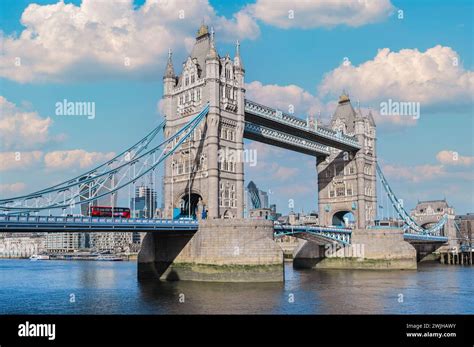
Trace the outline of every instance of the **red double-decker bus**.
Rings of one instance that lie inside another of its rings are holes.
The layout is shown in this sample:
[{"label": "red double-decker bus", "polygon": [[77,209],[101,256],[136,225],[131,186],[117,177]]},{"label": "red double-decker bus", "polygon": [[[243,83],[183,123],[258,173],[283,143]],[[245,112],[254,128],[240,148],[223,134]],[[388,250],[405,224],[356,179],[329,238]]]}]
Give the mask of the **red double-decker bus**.
[{"label": "red double-decker bus", "polygon": [[122,218],[130,218],[130,208],[116,207],[113,208],[109,206],[91,206],[89,209],[89,215],[95,217],[112,217],[112,210],[113,212],[113,217]]}]

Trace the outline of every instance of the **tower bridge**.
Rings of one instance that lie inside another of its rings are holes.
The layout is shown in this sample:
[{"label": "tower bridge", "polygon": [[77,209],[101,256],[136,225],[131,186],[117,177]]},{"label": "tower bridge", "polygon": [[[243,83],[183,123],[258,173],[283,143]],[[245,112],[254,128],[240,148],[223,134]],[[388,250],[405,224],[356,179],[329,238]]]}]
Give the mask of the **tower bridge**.
[{"label": "tower bridge", "polygon": [[[245,71],[238,42],[234,58],[219,55],[215,43],[214,32],[204,25],[198,31],[193,49],[183,64],[180,74],[176,75],[170,51],[163,79],[163,111],[165,120],[138,142],[107,162],[81,175],[51,187],[29,194],[0,201],[0,231],[125,231],[147,231],[139,260],[139,269],[165,279],[238,280],[272,281],[282,279],[283,254],[272,238],[289,234],[305,240],[296,254],[296,260],[311,267],[324,265],[320,246],[330,243],[342,246],[365,244],[367,255],[355,263],[326,262],[328,267],[365,267],[377,260],[382,268],[416,268],[416,251],[409,243],[433,244],[435,249],[449,240],[443,229],[448,217],[443,217],[425,229],[406,211],[395,196],[377,163],[376,142],[376,125],[371,113],[366,114],[354,109],[347,94],[342,94],[329,124],[325,126],[300,119],[274,108],[245,99]],[[243,152],[245,138],[315,157],[318,176],[318,202],[320,226],[302,227],[275,225],[270,221],[243,220],[244,202],[244,166],[241,160],[219,157],[219,150]],[[112,196],[112,200],[133,187],[147,175],[155,175],[159,165],[164,167],[163,187],[164,217],[158,220],[76,217],[65,217],[67,209],[72,211],[105,196]],[[403,230],[378,227],[375,222],[377,218],[377,175],[390,202],[405,226]],[[201,216],[203,210],[207,210],[207,219],[198,221],[176,220],[177,212],[191,216]],[[354,214],[354,228],[336,227],[347,213]],[[224,268],[230,266],[235,268],[228,273],[215,272],[215,266]],[[160,132],[164,139],[156,144]]]}]

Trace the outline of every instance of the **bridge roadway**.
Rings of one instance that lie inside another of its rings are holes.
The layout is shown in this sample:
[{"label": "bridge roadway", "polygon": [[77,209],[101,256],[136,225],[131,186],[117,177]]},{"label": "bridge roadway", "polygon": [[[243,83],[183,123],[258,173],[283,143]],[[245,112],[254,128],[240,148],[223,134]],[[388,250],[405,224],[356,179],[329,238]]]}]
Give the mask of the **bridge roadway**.
[{"label": "bridge roadway", "polygon": [[[247,131],[250,125],[259,126],[265,129],[272,129],[282,134],[299,138],[299,142],[304,140],[310,143],[317,143],[320,147],[313,151],[319,151],[318,155],[328,155],[324,152],[330,147],[345,151],[357,151],[362,147],[358,142],[357,138],[321,126],[310,128],[306,121],[264,105],[259,104],[249,100],[245,100],[245,112],[246,130],[244,137],[253,134]],[[278,146],[277,142],[273,144]]]},{"label": "bridge roadway", "polygon": [[[115,232],[131,232],[135,231],[140,232],[178,232],[195,233],[198,229],[198,221],[192,220],[148,219],[132,218],[128,219],[105,217],[78,217],[56,216],[30,216],[8,215],[0,215],[0,232]],[[334,227],[312,226],[296,226],[275,224],[274,228],[276,237],[289,235],[317,242],[322,244],[327,243],[337,243],[348,246],[351,242],[352,229]],[[425,235],[421,234],[405,233],[404,236],[405,240],[411,243],[443,243],[447,242],[448,238],[443,236]]]}]

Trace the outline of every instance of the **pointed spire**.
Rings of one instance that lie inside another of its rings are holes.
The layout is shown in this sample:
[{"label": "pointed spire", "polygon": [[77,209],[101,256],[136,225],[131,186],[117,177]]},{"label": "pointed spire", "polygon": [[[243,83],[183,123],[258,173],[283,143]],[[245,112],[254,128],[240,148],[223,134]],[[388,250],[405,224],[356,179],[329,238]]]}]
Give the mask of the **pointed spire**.
[{"label": "pointed spire", "polygon": [[240,43],[238,39],[236,42],[236,51],[234,61],[234,65],[236,69],[240,70],[244,70],[244,68],[241,57],[240,56]]},{"label": "pointed spire", "polygon": [[208,27],[205,23],[204,19],[203,19],[200,27],[197,32],[196,40],[202,37],[203,36],[208,35],[209,31],[208,32]]},{"label": "pointed spire", "polygon": [[345,89],[343,89],[341,96],[339,98],[339,104],[350,101],[349,96]]},{"label": "pointed spire", "polygon": [[375,127],[376,125],[372,112],[372,111],[370,108],[369,111],[368,116],[369,124]]},{"label": "pointed spire", "polygon": [[214,29],[215,28],[211,27],[210,36],[210,47],[209,52],[206,58],[207,59],[217,59],[218,57],[218,55],[215,46],[215,34]]},{"label": "pointed spire", "polygon": [[173,78],[175,77],[173,64],[172,61],[172,52],[171,48],[169,48],[168,53],[168,60],[166,68],[164,77],[167,78]]}]

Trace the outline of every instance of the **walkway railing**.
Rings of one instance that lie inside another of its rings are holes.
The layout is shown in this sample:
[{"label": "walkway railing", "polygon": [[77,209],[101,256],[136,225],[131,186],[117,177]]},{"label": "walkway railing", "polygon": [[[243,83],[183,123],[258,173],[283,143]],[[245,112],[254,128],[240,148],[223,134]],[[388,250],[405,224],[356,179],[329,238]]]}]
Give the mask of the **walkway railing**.
[{"label": "walkway railing", "polygon": [[317,128],[310,128],[305,120],[300,119],[272,108],[249,100],[245,100],[245,112],[252,113],[270,120],[279,122],[304,131],[316,134],[321,137],[353,147],[356,149],[360,149],[361,147],[356,138],[344,134],[330,129],[318,126]]},{"label": "walkway railing", "polygon": [[333,242],[345,245],[349,245],[351,242],[352,229],[329,227],[316,226],[292,225],[280,225],[276,224],[274,227],[275,232],[275,236],[294,236],[300,234],[306,234],[314,236],[321,239],[322,241]]},{"label": "walkway railing", "polygon": [[245,122],[245,132],[247,132],[261,136],[275,141],[284,143],[292,145],[307,150],[314,152],[317,155],[329,155],[330,151],[329,147],[320,144],[316,142],[301,138],[296,136],[290,135],[280,131],[272,129],[259,125],[254,124],[249,122]]},{"label": "walkway railing", "polygon": [[149,219],[141,218],[117,218],[107,217],[55,216],[30,216],[8,215],[0,215],[0,232],[5,232],[22,230],[31,232],[34,231],[77,231],[78,229],[84,231],[92,231],[113,230],[118,229],[124,231],[132,231],[135,229],[142,229],[143,231],[160,230],[186,230],[197,231],[198,227],[198,222],[194,220]]}]

